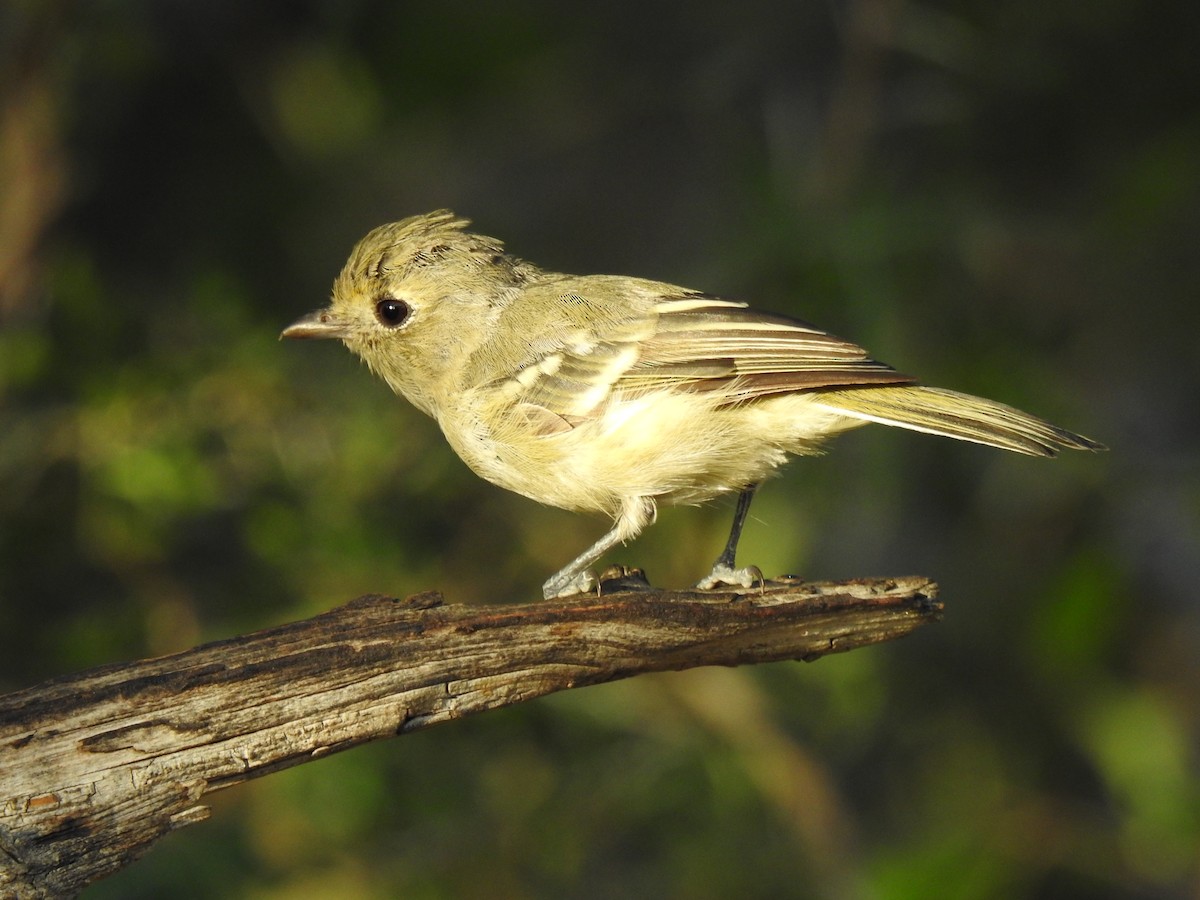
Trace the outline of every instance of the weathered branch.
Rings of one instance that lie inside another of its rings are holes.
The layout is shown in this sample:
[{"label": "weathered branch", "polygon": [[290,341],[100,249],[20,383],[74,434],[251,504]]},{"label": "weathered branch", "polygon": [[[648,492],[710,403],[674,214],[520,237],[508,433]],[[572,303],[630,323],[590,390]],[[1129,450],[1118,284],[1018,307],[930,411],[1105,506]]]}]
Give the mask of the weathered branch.
[{"label": "weathered branch", "polygon": [[311,619],[209,644],[166,657],[115,665],[61,678],[0,698],[0,895],[27,898],[71,895],[136,858],[164,834],[209,816],[199,801],[205,793],[356,745],[569,688],[619,679],[644,672],[795,659],[808,659],[902,636],[939,615],[935,585],[923,577],[831,583],[774,582],[747,594],[631,591],[515,606],[443,606],[438,593],[419,594],[404,600],[369,595]]}]

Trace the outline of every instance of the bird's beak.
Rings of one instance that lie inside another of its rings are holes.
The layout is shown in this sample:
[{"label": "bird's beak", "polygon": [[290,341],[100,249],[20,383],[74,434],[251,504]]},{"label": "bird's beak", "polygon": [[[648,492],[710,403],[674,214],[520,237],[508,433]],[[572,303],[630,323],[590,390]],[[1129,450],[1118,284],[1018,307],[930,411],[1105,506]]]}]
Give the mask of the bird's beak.
[{"label": "bird's beak", "polygon": [[280,339],[342,339],[348,336],[350,332],[349,324],[335,315],[332,311],[327,308],[317,310],[297,320],[282,331],[280,335]]}]

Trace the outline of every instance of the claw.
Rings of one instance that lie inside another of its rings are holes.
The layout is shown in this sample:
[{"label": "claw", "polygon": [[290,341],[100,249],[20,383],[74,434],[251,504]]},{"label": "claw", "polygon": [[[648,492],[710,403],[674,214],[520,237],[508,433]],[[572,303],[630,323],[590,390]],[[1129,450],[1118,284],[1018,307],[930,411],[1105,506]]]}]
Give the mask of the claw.
[{"label": "claw", "polygon": [[708,575],[697,583],[696,588],[700,590],[712,590],[722,587],[733,586],[747,588],[756,586],[765,587],[765,579],[760,569],[756,566],[749,566],[737,569],[718,563]]},{"label": "claw", "polygon": [[599,582],[594,572],[586,570],[579,573],[568,581],[558,582],[555,578],[544,583],[543,590],[544,599],[548,600],[598,591],[599,587]]}]

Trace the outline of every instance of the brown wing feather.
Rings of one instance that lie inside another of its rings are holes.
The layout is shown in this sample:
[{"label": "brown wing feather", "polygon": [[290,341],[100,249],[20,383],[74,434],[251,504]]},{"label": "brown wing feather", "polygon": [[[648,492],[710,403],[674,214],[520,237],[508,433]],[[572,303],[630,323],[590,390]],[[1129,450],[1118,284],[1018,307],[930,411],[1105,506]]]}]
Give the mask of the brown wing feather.
[{"label": "brown wing feather", "polygon": [[793,318],[751,310],[743,304],[697,293],[660,296],[649,313],[605,322],[602,339],[584,327],[564,329],[556,349],[524,367],[511,382],[519,402],[542,408],[570,423],[590,417],[613,394],[627,395],[662,389],[692,392],[721,391],[730,405],[778,394],[836,388],[910,384],[914,379],[868,357],[863,349]]},{"label": "brown wing feather", "polygon": [[656,386],[668,381],[676,390],[729,392],[731,404],[777,394],[838,387],[912,383],[914,379],[868,357],[861,347],[821,331],[802,321],[780,315],[759,312],[732,301],[698,294],[665,299],[658,305],[659,316],[655,333],[641,343],[638,360],[621,379],[622,386]]}]

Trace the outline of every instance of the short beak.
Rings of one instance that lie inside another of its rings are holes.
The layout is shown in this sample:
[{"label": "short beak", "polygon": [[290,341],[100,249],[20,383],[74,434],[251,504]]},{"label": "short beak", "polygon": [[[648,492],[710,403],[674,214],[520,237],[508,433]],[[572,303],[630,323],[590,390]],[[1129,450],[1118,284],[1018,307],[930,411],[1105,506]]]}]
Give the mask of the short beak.
[{"label": "short beak", "polygon": [[350,332],[349,325],[326,308],[315,311],[297,320],[282,331],[279,338],[296,339],[341,339],[347,337]]}]

